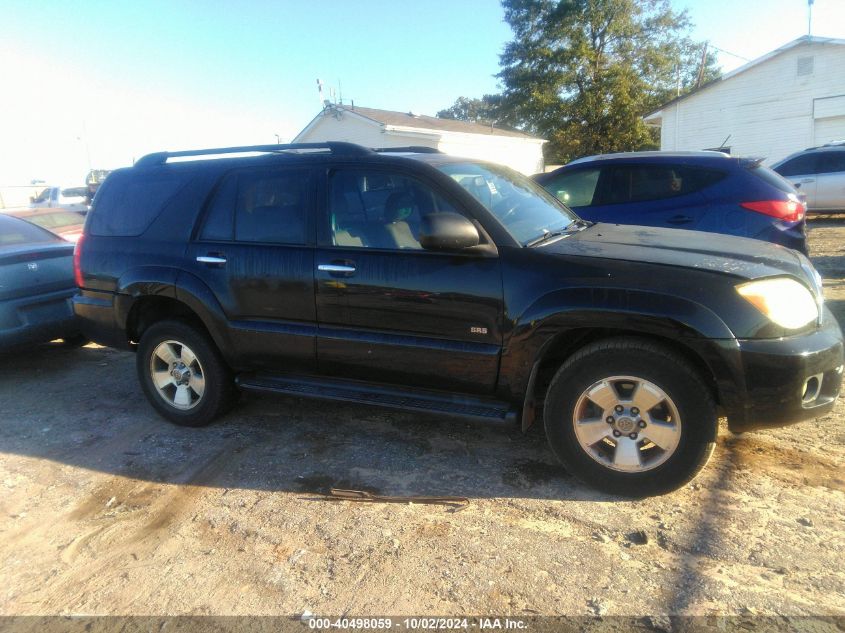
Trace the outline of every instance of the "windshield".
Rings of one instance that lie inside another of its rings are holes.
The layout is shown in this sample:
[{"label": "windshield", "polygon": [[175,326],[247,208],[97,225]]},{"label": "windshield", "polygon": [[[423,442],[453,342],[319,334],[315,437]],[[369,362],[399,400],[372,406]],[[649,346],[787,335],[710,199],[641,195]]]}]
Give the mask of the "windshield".
[{"label": "windshield", "polygon": [[510,234],[522,245],[526,245],[547,233],[563,230],[576,221],[578,217],[532,180],[506,167],[485,164],[459,163],[447,163],[437,167],[452,178],[493,214]]}]

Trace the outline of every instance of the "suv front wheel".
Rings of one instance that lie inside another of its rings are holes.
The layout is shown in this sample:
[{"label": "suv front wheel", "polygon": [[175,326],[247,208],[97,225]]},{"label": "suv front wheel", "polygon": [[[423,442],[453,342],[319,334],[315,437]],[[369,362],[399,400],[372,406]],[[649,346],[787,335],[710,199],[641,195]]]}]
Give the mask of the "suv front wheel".
[{"label": "suv front wheel", "polygon": [[545,404],[545,429],[551,448],[570,473],[586,483],[612,494],[640,497],[670,492],[690,481],[704,466],[713,450],[717,429],[717,418],[712,395],[697,373],[686,360],[669,349],[649,341],[631,338],[621,338],[597,342],[580,350],[564,363],[551,382]]},{"label": "suv front wheel", "polygon": [[236,391],[232,375],[215,346],[204,333],[184,322],[169,320],[155,323],[144,332],[138,346],[136,365],[141,383],[146,396],[154,408],[165,418],[178,425],[195,427],[207,425],[231,406],[235,399]]}]

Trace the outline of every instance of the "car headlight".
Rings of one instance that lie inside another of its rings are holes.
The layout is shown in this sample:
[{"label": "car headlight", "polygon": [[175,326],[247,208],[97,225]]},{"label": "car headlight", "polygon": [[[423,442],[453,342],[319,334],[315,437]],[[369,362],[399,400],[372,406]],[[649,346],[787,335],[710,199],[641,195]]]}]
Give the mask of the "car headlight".
[{"label": "car headlight", "polygon": [[738,293],[774,323],[788,329],[797,329],[817,319],[819,314],[819,309],[815,298],[808,288],[794,279],[784,277],[764,279],[741,284],[736,287]]}]

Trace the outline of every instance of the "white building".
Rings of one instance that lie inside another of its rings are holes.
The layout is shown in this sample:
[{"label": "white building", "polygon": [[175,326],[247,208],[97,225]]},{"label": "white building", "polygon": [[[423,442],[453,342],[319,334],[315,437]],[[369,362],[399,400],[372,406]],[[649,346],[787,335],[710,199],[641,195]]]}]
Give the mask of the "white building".
[{"label": "white building", "polygon": [[436,148],[447,154],[485,160],[506,165],[525,174],[543,172],[542,146],[546,141],[520,132],[500,129],[493,126],[413,114],[359,107],[352,105],[329,105],[312,120],[294,139],[295,143],[334,141],[344,141],[356,143],[369,147],[389,147],[422,146]]},{"label": "white building", "polygon": [[644,117],[645,123],[661,127],[661,150],[675,150],[728,148],[731,154],[764,157],[769,164],[799,150],[845,138],[845,40],[803,36],[753,61],[690,93],[673,100]]}]

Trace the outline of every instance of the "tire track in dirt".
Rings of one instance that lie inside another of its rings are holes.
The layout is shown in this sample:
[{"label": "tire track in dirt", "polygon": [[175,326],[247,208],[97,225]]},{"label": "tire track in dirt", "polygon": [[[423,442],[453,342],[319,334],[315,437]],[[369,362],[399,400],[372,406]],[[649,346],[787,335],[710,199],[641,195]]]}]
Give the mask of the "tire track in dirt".
[{"label": "tire track in dirt", "polygon": [[[138,565],[153,564],[162,543],[172,536],[171,527],[182,524],[181,519],[194,512],[202,497],[214,489],[214,484],[221,474],[236,468],[245,455],[243,439],[232,439],[224,443],[208,457],[191,464],[166,484],[145,482],[121,476],[114,476],[99,485],[63,517],[56,518],[82,529],[69,542],[60,547],[57,562],[70,572],[55,579],[49,598],[43,602],[44,608],[58,613],[85,602],[86,596],[110,584],[117,574]],[[20,595],[41,593],[37,581],[33,587],[21,587]],[[25,540],[42,538],[37,530],[28,532]]]}]

